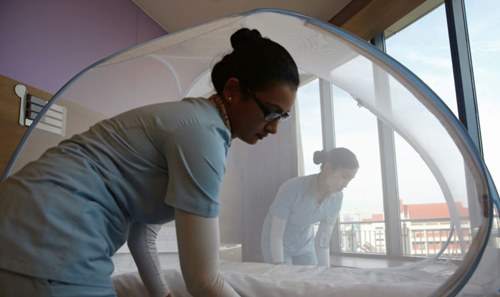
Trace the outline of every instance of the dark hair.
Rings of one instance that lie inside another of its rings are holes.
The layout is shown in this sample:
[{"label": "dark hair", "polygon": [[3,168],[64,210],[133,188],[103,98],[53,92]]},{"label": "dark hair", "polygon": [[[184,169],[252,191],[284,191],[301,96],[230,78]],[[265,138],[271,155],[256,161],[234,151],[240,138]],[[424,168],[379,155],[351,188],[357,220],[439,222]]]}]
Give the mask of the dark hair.
[{"label": "dark hair", "polygon": [[340,147],[342,148],[335,148],[329,151],[316,151],[313,156],[313,162],[316,164],[321,164],[321,169],[323,169],[325,163],[328,162],[330,165],[333,171],[341,167],[346,168],[359,168],[359,164],[357,159],[354,153],[348,149]]},{"label": "dark hair", "polygon": [[285,84],[289,86],[296,92],[299,84],[299,77],[297,67],[293,59],[286,49],[277,43],[267,38],[263,38],[258,30],[251,30],[243,28],[231,35],[231,44],[234,50],[225,56],[214,66],[211,74],[212,82],[218,94],[221,95],[227,80],[233,77],[238,79],[240,83],[251,91],[262,91],[276,85]]}]

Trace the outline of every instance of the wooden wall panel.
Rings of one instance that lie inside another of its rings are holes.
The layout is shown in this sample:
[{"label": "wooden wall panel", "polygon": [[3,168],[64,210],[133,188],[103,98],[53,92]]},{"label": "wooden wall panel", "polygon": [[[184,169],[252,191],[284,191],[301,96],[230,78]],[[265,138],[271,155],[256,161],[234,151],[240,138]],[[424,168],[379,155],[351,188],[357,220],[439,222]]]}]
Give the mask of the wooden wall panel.
[{"label": "wooden wall panel", "polygon": [[425,0],[354,0],[329,21],[330,23],[348,31],[367,41],[371,39],[388,28],[422,4]]},{"label": "wooden wall panel", "polygon": [[352,0],[340,11],[332,18],[329,22],[337,26],[337,27],[341,27],[347,22],[354,16],[367,6],[372,0]]},{"label": "wooden wall panel", "polygon": [[[0,176],[2,176],[14,152],[23,136],[29,127],[19,125],[20,98],[15,94],[14,87],[16,85],[22,83],[2,75],[0,75]],[[37,97],[49,101],[52,97],[52,95],[30,86],[23,83],[28,88],[28,92]]]}]

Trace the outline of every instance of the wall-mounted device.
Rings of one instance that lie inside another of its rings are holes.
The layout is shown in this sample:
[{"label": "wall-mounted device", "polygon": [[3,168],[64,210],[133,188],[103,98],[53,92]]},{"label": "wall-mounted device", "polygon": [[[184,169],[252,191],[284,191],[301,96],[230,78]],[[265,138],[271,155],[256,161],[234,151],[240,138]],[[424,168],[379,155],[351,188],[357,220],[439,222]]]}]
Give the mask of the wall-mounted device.
[{"label": "wall-mounted device", "polygon": [[[27,87],[21,84],[15,85],[15,93],[21,98],[20,107],[19,124],[23,126],[30,126],[39,115],[44,108],[48,101],[36,97],[28,93]],[[67,111],[66,107],[60,106],[53,103],[37,124],[35,128],[41,129],[50,132],[57,134],[65,138],[66,126],[66,119]]]}]

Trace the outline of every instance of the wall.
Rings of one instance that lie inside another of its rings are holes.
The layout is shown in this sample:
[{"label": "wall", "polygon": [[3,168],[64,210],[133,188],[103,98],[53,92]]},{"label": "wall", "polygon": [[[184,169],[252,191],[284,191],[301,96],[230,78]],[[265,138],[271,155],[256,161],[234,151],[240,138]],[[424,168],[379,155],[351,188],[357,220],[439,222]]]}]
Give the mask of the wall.
[{"label": "wall", "polygon": [[[234,150],[230,151],[228,161],[228,167],[233,161],[234,171],[233,181],[238,181],[237,186],[240,202],[241,224],[237,231],[241,232],[242,258],[243,262],[264,262],[261,250],[261,234],[264,221],[271,205],[275,198],[279,188],[283,183],[290,179],[298,176],[298,153],[296,145],[297,139],[297,123],[291,119],[279,125],[278,133],[267,138],[252,146],[239,141],[234,143]],[[291,117],[295,118],[296,114],[292,109]],[[228,168],[226,177],[232,168]],[[221,195],[221,205],[224,198]],[[221,214],[224,209],[221,206]]]},{"label": "wall", "polygon": [[66,121],[66,135],[65,137],[39,129],[34,129],[23,146],[16,160],[9,173],[11,175],[17,172],[28,163],[38,159],[46,150],[56,145],[65,139],[67,139],[76,134],[84,132],[91,126],[108,117],[105,115],[91,110],[67,100],[60,98],[57,101],[57,105],[66,107],[67,113],[67,118],[72,120]]},{"label": "wall", "polygon": [[[18,0],[14,1],[0,0],[0,75],[7,76],[2,78],[0,97],[3,106],[0,113],[0,131],[6,132],[0,134],[1,152],[0,173],[2,173],[26,129],[18,124],[19,106],[19,98],[13,93],[13,86],[19,82],[28,86],[31,93],[39,97],[47,100],[75,75],[90,65],[116,52],[129,47],[168,34],[132,2],[127,0],[100,0],[70,1],[59,0],[41,1]],[[74,131],[80,131],[77,126]]]},{"label": "wall", "polygon": [[53,94],[75,75],[90,65],[116,52],[129,47],[167,34],[164,30],[129,0],[73,0],[69,1],[63,0],[38,1],[33,0],[0,0],[0,74],[22,82],[49,93]]},{"label": "wall", "polygon": [[[19,125],[19,118],[20,98],[15,93],[14,88],[19,82],[11,79],[4,76],[0,75],[0,145],[0,177],[2,176],[9,162],[21,139],[27,130],[27,127]],[[39,98],[48,100],[51,96],[50,94],[28,86],[28,93],[35,95]]]}]

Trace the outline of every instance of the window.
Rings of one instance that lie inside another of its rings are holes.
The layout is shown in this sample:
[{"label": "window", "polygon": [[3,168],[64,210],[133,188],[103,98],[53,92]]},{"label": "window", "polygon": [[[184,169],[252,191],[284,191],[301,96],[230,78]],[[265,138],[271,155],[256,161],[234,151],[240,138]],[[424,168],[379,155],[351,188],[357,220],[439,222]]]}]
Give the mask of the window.
[{"label": "window", "polygon": [[344,198],[339,220],[339,229],[341,241],[341,252],[374,253],[385,253],[385,232],[381,230],[384,224],[380,159],[377,124],[377,118],[366,109],[358,106],[357,102],[347,93],[334,86],[333,92],[336,146],[350,149],[357,157],[360,164],[360,168],[356,176],[344,191]]},{"label": "window", "polygon": [[[442,191],[433,173],[418,153],[398,134],[394,133],[394,153],[391,148],[380,151],[379,141],[390,145],[393,141],[385,134],[380,134],[377,118],[365,108],[359,106],[351,95],[332,85],[334,112],[333,118],[335,128],[332,136],[336,147],[346,147],[356,154],[361,166],[356,177],[344,191],[344,199],[338,226],[341,252],[385,255],[420,256],[433,256],[445,248],[445,255],[458,258],[469,249],[472,234],[467,201],[455,203],[458,214],[464,221],[460,225],[464,242],[460,242],[454,233],[451,237],[450,213]],[[446,18],[445,7],[442,5],[386,41],[387,52],[423,80],[448,106],[453,113],[458,116],[452,64]],[[500,68],[500,60],[495,58],[500,50],[500,39],[492,31],[488,32],[485,28],[493,29],[500,25],[500,3],[491,0],[486,3],[468,1],[471,11],[468,16],[477,87],[483,142],[486,160],[494,179],[500,179],[500,159],[494,152],[500,150],[500,144],[493,130],[500,125],[500,121],[495,115],[500,112],[500,102],[494,100],[500,92],[500,76],[496,70]],[[312,164],[313,152],[322,148],[321,121],[321,110],[318,79],[299,90],[298,102],[300,115],[305,175],[319,172],[319,166]],[[385,159],[394,157],[397,167],[397,184],[381,174],[381,154]],[[399,213],[393,209],[385,214],[383,204],[399,198]],[[382,185],[385,180],[389,187],[397,188],[397,196],[384,197]],[[400,222],[398,229],[393,230],[389,222]],[[399,233],[394,237],[392,231]],[[386,233],[388,227],[392,233]],[[481,12],[477,7],[481,5]]]},{"label": "window", "polygon": [[299,162],[299,175],[309,175],[317,173],[320,171],[320,167],[313,163],[313,156],[314,152],[323,149],[321,115],[321,111],[319,89],[319,79],[316,79],[299,88],[297,95],[297,101],[298,119],[300,122],[300,130],[299,145],[302,149],[302,154],[299,153],[299,158],[303,158]]},{"label": "window", "polygon": [[[396,156],[398,168],[398,183],[400,203],[400,211],[402,242],[402,253],[406,256],[436,255],[446,243],[450,234],[450,213],[442,192],[434,176],[428,167],[412,147],[400,136],[395,135]],[[445,255],[457,255],[458,239],[455,232],[450,245],[446,246]],[[468,212],[467,206],[459,202],[455,205],[462,216],[466,217]],[[460,227],[466,229],[462,233],[467,233],[470,228],[470,221],[465,218]],[[425,249],[415,248],[415,244],[423,241]],[[464,238],[466,242],[465,247],[469,247],[471,238]]]},{"label": "window", "polygon": [[[400,212],[402,244],[402,253],[407,256],[434,255],[440,251],[447,239],[450,229],[450,223],[448,207],[441,190],[433,174],[420,156],[403,138],[395,134],[395,150],[397,166],[398,188],[400,203]],[[458,117],[454,80],[446,17],[445,6],[441,5],[437,8],[386,41],[387,52],[423,80],[448,106],[454,114]],[[448,254],[457,253],[455,244],[453,240],[446,250]],[[458,204],[462,215],[468,213],[467,205]],[[470,228],[470,223],[461,227]]]},{"label": "window", "polygon": [[448,106],[458,118],[452,63],[448,35],[445,8],[443,4],[437,8],[419,20],[393,36],[390,37],[386,42],[387,53],[413,72],[429,86]]},{"label": "window", "polygon": [[500,38],[496,31],[500,24],[500,2],[496,0],[473,1],[465,0],[470,45],[475,79],[476,92],[478,103],[484,158],[490,172],[499,190],[500,178],[500,141],[498,135],[498,127],[500,127],[500,102],[499,98],[500,90],[500,61],[499,57],[500,51]]}]

